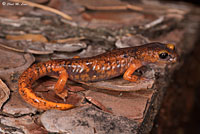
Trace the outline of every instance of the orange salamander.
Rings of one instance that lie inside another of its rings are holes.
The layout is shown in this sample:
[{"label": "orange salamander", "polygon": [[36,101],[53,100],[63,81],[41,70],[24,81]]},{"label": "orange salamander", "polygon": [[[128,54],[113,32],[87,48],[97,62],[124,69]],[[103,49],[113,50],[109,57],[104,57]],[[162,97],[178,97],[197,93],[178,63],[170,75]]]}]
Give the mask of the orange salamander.
[{"label": "orange salamander", "polygon": [[135,70],[141,67],[151,63],[158,64],[166,64],[173,63],[177,61],[177,55],[174,44],[164,44],[156,42],[143,45],[134,47],[115,49],[99,55],[93,57],[83,58],[64,59],[52,60],[45,62],[41,62],[33,65],[23,72],[20,77],[18,82],[19,92],[22,97],[26,102],[39,109],[54,109],[65,110],[74,107],[73,105],[69,104],[51,102],[44,99],[36,96],[31,87],[34,81],[45,75],[58,74],[59,78],[54,87],[55,93],[60,97],[64,99],[68,95],[67,90],[64,90],[64,87],[68,79],[78,82],[91,82],[105,80],[122,75],[124,79],[132,82],[136,82],[142,78],[132,74]]}]

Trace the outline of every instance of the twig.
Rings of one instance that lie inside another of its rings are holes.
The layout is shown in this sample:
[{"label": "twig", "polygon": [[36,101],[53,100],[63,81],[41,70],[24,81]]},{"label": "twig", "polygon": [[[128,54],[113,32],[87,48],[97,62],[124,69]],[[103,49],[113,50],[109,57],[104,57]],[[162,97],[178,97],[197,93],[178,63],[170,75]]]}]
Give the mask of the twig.
[{"label": "twig", "polygon": [[99,11],[103,10],[101,11],[108,10],[109,11],[114,10],[118,10],[116,11],[123,10],[127,10],[128,9],[136,11],[143,11],[143,8],[138,6],[128,4],[128,5],[114,6],[91,6],[87,5],[86,7],[91,10],[98,10],[96,11],[101,10]]},{"label": "twig", "polygon": [[161,23],[164,21],[164,16],[162,16],[157,19],[149,23],[144,26],[145,29],[148,29]]},{"label": "twig", "polygon": [[141,7],[133,5],[128,4],[127,7],[128,9],[138,11],[142,11],[145,10]]},{"label": "twig", "polygon": [[68,15],[60,11],[50,7],[45,6],[35,3],[24,0],[10,0],[8,1],[17,2],[21,2],[26,4],[32,7],[35,7],[40,8],[44,10],[52,12],[59,15],[68,20],[72,20],[72,18]]}]

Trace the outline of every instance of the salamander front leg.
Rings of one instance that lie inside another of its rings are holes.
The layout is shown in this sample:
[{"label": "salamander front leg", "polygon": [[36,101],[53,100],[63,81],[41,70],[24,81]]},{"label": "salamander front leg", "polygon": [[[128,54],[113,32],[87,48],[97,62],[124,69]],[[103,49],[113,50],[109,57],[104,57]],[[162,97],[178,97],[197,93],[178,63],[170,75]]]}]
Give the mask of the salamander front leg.
[{"label": "salamander front leg", "polygon": [[68,78],[68,75],[65,69],[61,69],[57,72],[59,72],[59,78],[57,82],[54,87],[55,93],[64,100],[65,100],[65,99],[68,95],[68,91],[64,89],[66,83]]},{"label": "salamander front leg", "polygon": [[142,78],[136,75],[132,75],[135,71],[137,69],[143,65],[139,64],[131,64],[130,66],[126,71],[123,76],[123,79],[133,82],[138,82],[139,79],[143,79]]}]

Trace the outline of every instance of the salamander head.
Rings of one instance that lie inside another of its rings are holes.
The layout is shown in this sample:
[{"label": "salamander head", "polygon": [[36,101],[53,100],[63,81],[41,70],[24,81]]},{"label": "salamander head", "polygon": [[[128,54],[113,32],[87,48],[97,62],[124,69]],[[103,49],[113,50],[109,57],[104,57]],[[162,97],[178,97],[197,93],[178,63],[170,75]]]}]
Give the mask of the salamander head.
[{"label": "salamander head", "polygon": [[173,63],[177,61],[178,56],[176,52],[175,47],[173,44],[165,44],[154,42],[156,43],[145,44],[147,45],[141,46],[141,48],[139,50],[141,49],[140,57],[144,62],[145,63],[159,63],[164,64]]}]

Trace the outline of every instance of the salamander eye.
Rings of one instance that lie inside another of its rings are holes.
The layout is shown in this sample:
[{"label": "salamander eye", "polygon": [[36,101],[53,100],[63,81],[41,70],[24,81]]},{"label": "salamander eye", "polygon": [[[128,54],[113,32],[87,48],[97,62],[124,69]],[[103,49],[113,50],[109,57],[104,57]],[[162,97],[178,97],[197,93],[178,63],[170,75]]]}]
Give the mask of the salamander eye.
[{"label": "salamander eye", "polygon": [[164,52],[163,52],[159,54],[159,57],[162,59],[166,59],[168,57],[168,53]]}]

